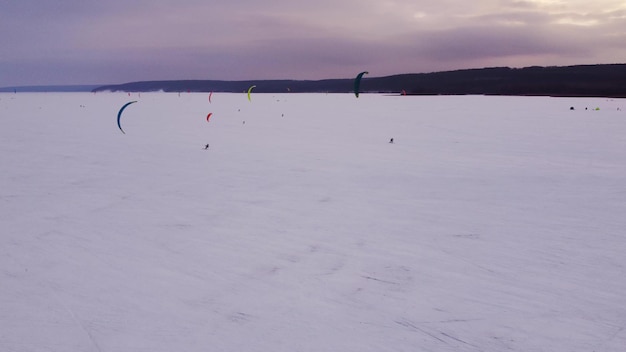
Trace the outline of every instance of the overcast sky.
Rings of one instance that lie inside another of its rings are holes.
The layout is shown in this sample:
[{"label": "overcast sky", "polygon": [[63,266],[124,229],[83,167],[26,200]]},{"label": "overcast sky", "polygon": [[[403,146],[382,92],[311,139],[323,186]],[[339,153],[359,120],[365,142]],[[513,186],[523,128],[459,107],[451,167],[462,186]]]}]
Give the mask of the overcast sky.
[{"label": "overcast sky", "polygon": [[0,86],[63,84],[106,84],[145,80],[200,79],[240,80],[255,79],[308,79],[349,78],[366,69],[372,77],[403,73],[415,73],[495,66],[522,67],[626,62],[626,0],[363,0],[122,0],[0,0]]}]

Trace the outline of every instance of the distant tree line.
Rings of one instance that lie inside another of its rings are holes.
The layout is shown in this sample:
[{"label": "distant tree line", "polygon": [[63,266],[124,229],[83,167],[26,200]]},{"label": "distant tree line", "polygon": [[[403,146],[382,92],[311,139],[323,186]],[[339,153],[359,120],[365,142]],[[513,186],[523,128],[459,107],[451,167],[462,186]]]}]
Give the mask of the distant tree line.
[{"label": "distant tree line", "polygon": [[[361,83],[361,92],[418,95],[463,95],[467,94],[492,95],[564,96],[583,97],[626,97],[626,64],[603,64],[601,65],[584,65],[557,67],[541,67],[537,66],[522,68],[500,67],[414,74],[403,74],[381,77],[364,77]],[[242,81],[196,80],[147,81],[97,87],[93,91],[116,91],[139,92],[159,91],[172,92],[244,92],[252,85],[256,85],[255,93],[311,93],[315,92],[340,93],[350,93],[353,88],[353,77],[343,79],[309,80],[250,80]]]}]

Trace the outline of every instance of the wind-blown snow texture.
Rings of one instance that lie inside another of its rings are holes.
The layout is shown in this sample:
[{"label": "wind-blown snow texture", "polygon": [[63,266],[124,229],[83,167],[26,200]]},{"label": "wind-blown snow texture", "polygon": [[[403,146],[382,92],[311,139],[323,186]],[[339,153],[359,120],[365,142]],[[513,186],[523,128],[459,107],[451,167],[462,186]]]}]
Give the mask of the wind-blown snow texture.
[{"label": "wind-blown snow texture", "polygon": [[[625,351],[626,336],[626,100],[510,97],[408,97],[365,94],[358,99],[350,94],[253,94],[251,103],[244,94],[214,94],[210,104],[206,94],[134,94],[110,93],[22,94],[0,94],[0,351],[31,352],[312,351],[520,351]],[[140,100],[123,111],[121,134],[116,123],[117,110],[129,100]]]}]

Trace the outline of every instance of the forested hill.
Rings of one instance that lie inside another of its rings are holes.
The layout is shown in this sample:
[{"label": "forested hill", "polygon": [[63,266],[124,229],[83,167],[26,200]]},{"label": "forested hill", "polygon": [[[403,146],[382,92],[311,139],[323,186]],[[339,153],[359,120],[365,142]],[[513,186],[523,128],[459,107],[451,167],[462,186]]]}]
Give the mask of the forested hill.
[{"label": "forested hill", "polygon": [[[514,68],[502,67],[415,74],[404,74],[382,77],[363,77],[360,87],[361,92],[391,93],[413,95],[447,95],[470,94],[501,95],[587,96],[608,97],[626,97],[626,64],[606,64],[604,65],[584,65],[557,67],[538,67]],[[154,91],[179,92],[244,92],[253,84],[255,93],[315,92],[342,93],[354,91],[353,78],[340,79],[312,80],[258,80],[236,81],[204,80],[146,81],[97,87],[94,91],[117,91],[140,92]]]}]

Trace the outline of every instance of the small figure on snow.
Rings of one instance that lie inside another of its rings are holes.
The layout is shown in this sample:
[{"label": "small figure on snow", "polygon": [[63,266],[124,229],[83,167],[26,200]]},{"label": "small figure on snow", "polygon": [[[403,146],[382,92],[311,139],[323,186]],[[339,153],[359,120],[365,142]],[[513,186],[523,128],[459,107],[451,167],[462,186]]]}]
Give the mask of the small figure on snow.
[{"label": "small figure on snow", "polygon": [[204,150],[210,149],[209,148],[209,144],[206,144],[204,148]]},{"label": "small figure on snow", "polygon": [[391,138],[389,142],[391,144],[395,143],[394,142],[394,138]]}]

